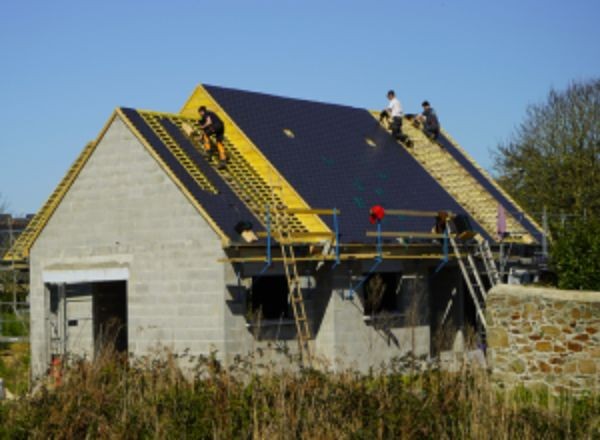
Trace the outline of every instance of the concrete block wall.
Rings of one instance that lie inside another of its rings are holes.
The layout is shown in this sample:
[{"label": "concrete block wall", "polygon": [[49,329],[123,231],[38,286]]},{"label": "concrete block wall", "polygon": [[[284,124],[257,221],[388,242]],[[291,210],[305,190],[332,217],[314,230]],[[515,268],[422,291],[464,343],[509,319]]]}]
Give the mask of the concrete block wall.
[{"label": "concrete block wall", "polygon": [[[207,354],[214,349],[221,359],[231,363],[235,357],[260,349],[267,353],[262,362],[272,361],[283,367],[289,365],[287,357],[272,348],[284,344],[291,353],[297,353],[297,340],[278,341],[258,340],[247,326],[244,297],[238,296],[239,282],[234,266],[217,262],[224,254],[219,238],[125,124],[117,117],[31,250],[32,369],[35,375],[43,374],[50,362],[48,293],[44,286],[44,273],[88,273],[100,269],[127,269],[128,352],[138,355],[150,354],[159,346],[165,346],[176,352],[188,350],[192,354]],[[409,352],[425,356],[429,355],[430,337],[429,325],[397,326],[389,329],[387,336],[365,321],[359,296],[345,300],[348,287],[357,280],[349,279],[350,268],[343,263],[333,272],[326,268],[312,275],[318,283],[307,303],[309,319],[314,319],[315,353],[335,368],[355,367],[363,370]],[[87,337],[87,346],[80,344],[70,348],[77,353],[91,355],[93,341]],[[400,263],[390,270],[401,271]]]},{"label": "concrete block wall", "polygon": [[487,301],[488,329],[488,362],[494,378],[506,386],[522,385],[546,388],[555,393],[565,390],[576,392],[591,390],[600,390],[600,292],[570,291],[509,285],[499,285],[491,291]]},{"label": "concrete block wall", "polygon": [[[339,370],[354,368],[365,371],[372,367],[412,352],[417,356],[428,357],[430,350],[430,326],[422,321],[415,324],[391,325],[386,329],[378,328],[365,320],[360,294],[356,294],[353,299],[347,299],[349,285],[358,281],[349,275],[352,264],[343,263],[334,270],[329,267],[325,267],[311,274],[316,283],[305,303],[314,338],[311,344],[316,358],[316,366]],[[242,290],[242,299],[227,306],[225,324],[227,361],[232,362],[236,355],[245,355],[258,349],[262,351],[261,362],[272,362],[282,368],[290,367],[289,358],[276,351],[273,347],[285,345],[291,354],[298,353],[297,341],[293,339],[278,340],[274,339],[261,340],[247,327],[245,295],[249,292]],[[233,287],[239,282],[233,268],[229,267],[226,271],[227,277],[228,292],[234,291]],[[267,273],[272,275],[282,273],[276,264]],[[227,293],[224,301],[234,301],[233,297]],[[424,303],[428,305],[429,299],[425,291]],[[396,267],[386,269],[400,271],[401,266]]]},{"label": "concrete block wall", "polygon": [[[324,289],[331,289],[331,294],[327,303],[323,304],[326,308],[319,332],[316,339],[316,349],[317,355],[328,361],[331,367],[335,369],[355,368],[365,371],[372,367],[406,355],[412,353],[417,356],[428,357],[430,349],[430,325],[420,323],[396,325],[383,325],[383,328],[366,321],[359,292],[355,293],[351,299],[348,298],[349,287],[356,284],[356,279],[350,278],[349,267],[343,264],[337,267],[330,284],[324,283]],[[401,272],[402,267],[398,264],[395,270]],[[425,303],[429,303],[427,297]]]},{"label": "concrete block wall", "polygon": [[[232,265],[225,264],[225,288],[223,299],[225,305],[225,358],[228,363],[233,363],[238,355],[248,360],[248,355],[252,354],[256,363],[272,365],[277,368],[296,367],[290,363],[290,358],[298,355],[298,347],[297,340],[292,338],[273,338],[273,334],[286,335],[290,333],[295,333],[295,325],[288,323],[282,328],[269,332],[270,336],[260,338],[259,333],[265,333],[265,329],[249,327],[246,315],[247,309],[247,301],[250,289],[252,275],[259,272],[238,267],[239,274]],[[274,266],[263,275],[284,275],[283,267],[279,265]]]},{"label": "concrete block wall", "polygon": [[139,355],[151,352],[159,343],[178,351],[189,349],[194,353],[206,353],[212,348],[224,353],[224,266],[216,261],[224,256],[219,238],[124,123],[117,116],[31,250],[31,277],[32,367],[35,375],[43,373],[49,363],[48,302],[43,279],[43,271],[66,271],[70,273],[98,268],[127,268],[129,272],[127,284],[129,351]]},{"label": "concrete block wall", "polygon": [[334,368],[341,369],[350,367],[365,371],[372,367],[388,362],[394,358],[400,358],[410,353],[419,356],[428,356],[430,343],[429,325],[409,325],[405,324],[401,326],[392,325],[382,329],[373,324],[366,323],[363,306],[358,293],[350,299],[346,298],[351,279],[338,276],[335,280],[333,290],[324,321],[325,327],[330,327],[327,344],[320,352],[332,360]]}]

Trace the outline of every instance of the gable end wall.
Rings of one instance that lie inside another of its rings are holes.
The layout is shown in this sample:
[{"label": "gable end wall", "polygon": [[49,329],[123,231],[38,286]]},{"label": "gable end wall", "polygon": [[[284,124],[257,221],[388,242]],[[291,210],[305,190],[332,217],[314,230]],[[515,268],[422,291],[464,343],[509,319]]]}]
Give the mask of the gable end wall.
[{"label": "gable end wall", "polygon": [[117,116],[102,140],[31,249],[31,342],[33,375],[39,375],[45,371],[49,361],[48,295],[43,282],[43,272],[55,270],[79,271],[102,268],[125,268],[129,271],[128,290],[128,325],[129,353],[142,354],[150,352],[160,343],[178,351],[189,348],[192,353],[206,352],[213,348],[222,353],[224,349],[224,267],[216,261],[224,256],[219,238],[127,126]]}]

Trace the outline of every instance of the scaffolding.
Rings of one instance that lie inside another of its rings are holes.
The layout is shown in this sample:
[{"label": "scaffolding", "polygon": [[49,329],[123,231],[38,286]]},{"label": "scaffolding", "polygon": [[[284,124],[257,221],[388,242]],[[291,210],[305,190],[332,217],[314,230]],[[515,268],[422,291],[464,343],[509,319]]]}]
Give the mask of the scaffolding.
[{"label": "scaffolding", "polygon": [[[11,343],[24,341],[28,340],[29,328],[28,273],[28,266],[16,261],[13,259],[0,265],[0,343]],[[8,238],[6,242],[6,250],[0,245],[0,255],[4,255],[7,250],[12,248],[17,240],[18,232],[14,227],[14,219],[10,216],[6,216],[6,230]]]}]

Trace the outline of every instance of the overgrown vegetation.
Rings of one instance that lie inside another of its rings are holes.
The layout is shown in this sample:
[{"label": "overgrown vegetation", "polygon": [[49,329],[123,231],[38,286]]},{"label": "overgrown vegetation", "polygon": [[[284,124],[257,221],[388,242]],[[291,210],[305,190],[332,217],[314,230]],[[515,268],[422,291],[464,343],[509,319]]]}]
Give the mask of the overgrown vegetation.
[{"label": "overgrown vegetation", "polygon": [[600,222],[597,218],[584,221],[580,220],[572,222],[558,230],[551,251],[553,265],[558,276],[558,287],[566,289],[600,290]]},{"label": "overgrown vegetation", "polygon": [[75,361],[62,375],[61,384],[53,389],[48,386],[39,387],[28,397],[0,405],[0,438],[342,438],[365,439],[398,438],[510,438],[600,438],[600,396],[554,400],[546,394],[521,390],[515,393],[501,392],[493,388],[483,372],[444,373],[436,370],[407,375],[401,360],[365,374],[350,370],[335,373],[304,369],[294,372],[279,372],[275,365],[262,365],[257,357],[238,359],[231,367],[225,368],[212,356],[193,360],[193,366],[185,373],[179,368],[175,357],[167,354],[134,361],[129,366],[111,354],[104,354],[97,362]]},{"label": "overgrown vegetation", "polygon": [[30,366],[30,351],[28,343],[0,344],[0,377],[4,382],[4,387],[11,392],[18,395],[22,395],[27,392],[30,386],[29,368]]}]

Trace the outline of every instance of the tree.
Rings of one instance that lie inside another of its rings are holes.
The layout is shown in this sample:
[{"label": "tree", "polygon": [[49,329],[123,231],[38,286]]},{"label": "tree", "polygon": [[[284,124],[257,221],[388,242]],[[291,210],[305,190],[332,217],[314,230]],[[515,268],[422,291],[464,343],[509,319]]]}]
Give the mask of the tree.
[{"label": "tree", "polygon": [[[542,208],[546,206],[549,213],[591,217],[600,215],[600,78],[588,81],[571,83],[564,91],[550,90],[546,102],[528,107],[526,116],[508,143],[500,145],[494,159],[494,168],[497,173],[499,183],[510,192],[525,209],[540,220]],[[552,230],[559,227],[559,223],[550,216]]]},{"label": "tree", "polygon": [[595,218],[589,218],[585,220],[581,219],[573,221],[566,227],[559,229],[551,249],[551,260],[558,277],[558,287],[566,289],[600,290],[600,220]]},{"label": "tree", "polygon": [[498,147],[494,167],[498,173],[498,180],[523,206],[539,220],[544,206],[548,210],[550,227],[554,237],[551,249],[551,264],[557,275],[559,288],[600,290],[600,164],[600,78],[584,82],[573,83],[562,92],[551,90],[545,103],[528,107],[525,119],[520,125],[509,142]]}]

